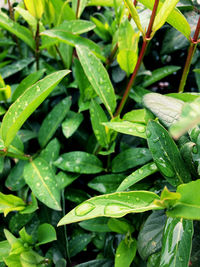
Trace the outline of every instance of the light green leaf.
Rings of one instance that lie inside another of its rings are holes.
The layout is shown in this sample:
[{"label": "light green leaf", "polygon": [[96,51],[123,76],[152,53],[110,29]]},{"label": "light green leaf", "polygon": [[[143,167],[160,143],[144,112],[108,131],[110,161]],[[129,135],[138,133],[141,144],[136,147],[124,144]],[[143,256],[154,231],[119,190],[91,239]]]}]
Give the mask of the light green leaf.
[{"label": "light green leaf", "polygon": [[88,48],[81,46],[77,45],[76,48],[81,64],[87,77],[97,94],[100,98],[107,109],[112,118],[112,113],[115,109],[116,105],[116,98],[113,87],[108,74],[105,68],[101,62]]},{"label": "light green leaf", "polygon": [[34,50],[35,48],[35,42],[33,38],[31,33],[28,28],[24,27],[10,19],[7,15],[0,10],[0,26],[18,37],[19,38],[21,39],[29,46]]},{"label": "light green leaf", "polygon": [[68,98],[65,98],[61,101],[51,110],[43,121],[40,128],[38,135],[38,140],[42,148],[43,147],[44,147],[53,136],[59,126],[65,117],[69,110],[71,105],[71,97],[66,97]]},{"label": "light green leaf", "polygon": [[5,241],[1,241],[0,244],[0,262],[3,262],[3,259],[7,257],[9,254],[11,248],[10,245],[6,239]]},{"label": "light green leaf", "polygon": [[174,9],[176,5],[179,1],[180,0],[165,0],[165,1],[160,9],[157,13],[153,24],[152,31],[155,32],[160,28],[163,26],[166,21],[168,17]]},{"label": "light green leaf", "polygon": [[45,224],[41,224],[38,228],[38,243],[35,245],[38,246],[51,242],[55,240],[57,240],[56,233],[56,232],[53,226],[47,223],[43,223]]},{"label": "light green leaf", "polygon": [[119,186],[117,189],[117,191],[123,191],[127,189],[129,187],[140,181],[156,172],[158,169],[155,163],[151,162],[143,166],[135,171],[123,180],[123,181]]},{"label": "light green leaf", "polygon": [[150,151],[146,148],[130,148],[120,153],[113,159],[111,164],[112,168],[112,172],[116,173],[118,172],[122,172],[127,170],[144,164],[151,160],[152,158]]},{"label": "light green leaf", "polygon": [[107,122],[108,120],[106,115],[100,105],[94,100],[92,100],[90,106],[90,117],[92,125],[93,131],[97,140],[102,147],[107,147],[109,142],[107,133],[106,131],[106,127],[102,125],[103,122]]},{"label": "light green leaf", "polygon": [[160,267],[171,266],[181,267],[185,267],[189,266],[190,255],[191,251],[192,244],[193,228],[193,222],[182,218],[171,218],[169,217],[166,223],[165,230],[164,228],[163,242],[162,251],[161,252]]},{"label": "light green leaf", "polygon": [[44,261],[45,258],[41,256],[37,253],[34,251],[30,249],[27,251],[25,251],[20,254],[20,260],[21,266],[26,267],[36,267],[43,261]]},{"label": "light green leaf", "polygon": [[9,212],[14,211],[21,211],[25,208],[25,204],[23,200],[20,198],[16,196],[10,194],[8,195],[4,194],[0,192],[0,213],[4,213],[4,216],[6,216]]},{"label": "light green leaf", "polygon": [[181,197],[171,209],[167,211],[167,215],[174,217],[184,218],[190,220],[200,220],[200,196],[199,192],[200,188],[200,179],[196,180],[186,184],[185,184],[178,186],[177,190],[176,192],[181,194]]},{"label": "light green leaf", "polygon": [[39,80],[43,74],[45,70],[46,69],[42,69],[42,70],[37,71],[28,75],[25,79],[23,79],[15,90],[12,96],[12,101],[16,101],[18,97],[24,93],[24,91]]},{"label": "light green leaf", "polygon": [[76,113],[72,111],[69,111],[62,124],[62,131],[65,137],[68,138],[72,136],[76,131],[82,122],[84,118],[82,113]]},{"label": "light green leaf", "polygon": [[77,151],[73,151],[75,152],[70,152],[60,155],[60,156],[54,163],[54,165],[63,170],[71,172],[80,173],[90,174],[94,173],[98,173],[102,171],[103,170],[102,163],[97,157],[91,154],[85,152]]},{"label": "light green leaf", "polygon": [[119,219],[115,218],[110,218],[108,222],[108,226],[111,230],[112,231],[117,233],[122,234],[132,233],[134,231],[134,227],[126,220],[123,218]]},{"label": "light green leaf", "polygon": [[62,30],[66,32],[69,32],[73,34],[82,34],[92,30],[96,27],[95,24],[90,21],[79,19],[81,20],[75,20],[65,21],[57,27],[51,29],[60,30]]},{"label": "light green leaf", "polygon": [[115,258],[115,267],[130,266],[130,265],[134,258],[136,254],[137,248],[137,243],[135,239],[128,240],[124,239],[126,240],[122,240],[117,248]]},{"label": "light green leaf", "polygon": [[144,81],[142,85],[143,87],[147,87],[168,76],[179,70],[180,68],[179,66],[175,66],[171,65],[173,66],[165,66],[161,68],[157,69],[153,71],[151,76],[147,77]]},{"label": "light green leaf", "polygon": [[150,112],[146,109],[135,109],[137,110],[133,110],[127,113],[123,116],[123,120],[128,121],[135,123],[136,121],[136,123],[140,123],[147,124],[149,120],[154,118],[154,117],[151,112]]},{"label": "light green leaf", "polygon": [[60,203],[60,191],[55,182],[56,180],[51,168],[50,168],[48,164],[45,160],[41,158],[37,158],[26,165],[24,169],[24,177],[26,182],[33,192],[38,199],[46,205],[51,208],[57,210],[61,210]]},{"label": "light green leaf", "polygon": [[155,193],[144,191],[134,191],[132,192],[128,192],[116,193],[100,196],[95,197],[88,200],[82,203],[62,218],[59,223],[58,226],[71,223],[85,220],[93,218],[105,216],[106,217],[121,217],[129,213],[138,213],[154,209],[159,209],[153,203],[154,200],[160,198]]},{"label": "light green leaf", "polygon": [[144,35],[144,33],[140,20],[139,16],[137,12],[137,10],[133,3],[133,1],[129,0],[124,0],[124,2],[129,11],[129,12],[131,15],[140,32]]},{"label": "light green leaf", "polygon": [[[111,6],[111,7],[115,4],[113,3],[114,1],[112,0],[88,0],[88,1],[87,5],[90,6]],[[117,2],[116,0],[117,4],[121,4],[122,2],[122,0],[117,0]]]},{"label": "light green leaf", "polygon": [[27,89],[10,107],[4,117],[2,122],[1,129],[2,138],[4,142],[6,147],[8,147],[12,141],[15,136],[17,132],[26,120],[33,112],[44,100],[51,92],[61,80],[65,76],[71,71],[65,70],[63,71],[59,71],[51,74],[46,77]]},{"label": "light green leaf", "polygon": [[160,124],[155,121],[150,121],[147,126],[147,139],[148,145],[153,157],[154,161],[162,175],[165,177],[168,182],[174,186],[176,186],[182,183],[186,183],[191,180],[191,176],[188,170],[186,169],[185,164],[175,143],[169,134],[167,130],[164,129]]},{"label": "light green leaf", "polygon": [[27,57],[29,58],[22,59],[6,66],[2,68],[1,67],[0,74],[1,74],[3,79],[4,79],[20,71],[26,67],[35,60],[33,59],[35,58]]},{"label": "light green leaf", "polygon": [[114,129],[113,130],[121,133],[130,135],[135,136],[137,136],[146,139],[146,135],[145,130],[146,132],[146,126],[143,124],[138,123],[134,123],[127,121],[121,121],[119,122],[110,122],[104,123],[102,124],[106,126],[110,129]]},{"label": "light green leaf", "polygon": [[[178,9],[174,9],[169,15],[168,13],[167,22],[170,24],[184,35],[185,35],[188,40],[189,40],[191,31],[190,26],[186,19],[181,13]],[[154,5],[154,0],[139,0],[144,6],[152,10]],[[162,2],[160,1],[158,8],[158,12],[163,5],[163,0]]]}]

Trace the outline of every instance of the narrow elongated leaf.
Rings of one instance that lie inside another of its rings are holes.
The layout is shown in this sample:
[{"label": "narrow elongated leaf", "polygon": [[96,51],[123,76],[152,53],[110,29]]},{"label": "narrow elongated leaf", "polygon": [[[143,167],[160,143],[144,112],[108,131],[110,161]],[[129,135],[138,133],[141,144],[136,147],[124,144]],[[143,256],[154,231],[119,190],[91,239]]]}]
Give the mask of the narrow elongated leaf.
[{"label": "narrow elongated leaf", "polygon": [[[181,13],[178,9],[174,9],[168,16],[167,18],[167,22],[170,24],[184,35],[185,35],[189,40],[191,31],[190,26],[186,19]],[[144,6],[152,10],[154,5],[154,0],[139,0]],[[159,11],[163,4],[163,0],[161,3],[161,1],[159,2],[158,11]]]},{"label": "narrow elongated leaf", "polygon": [[134,232],[135,229],[134,228],[128,221],[123,218],[119,219],[115,218],[110,218],[108,222],[108,227],[114,232],[121,234],[127,234],[128,232],[130,233]]},{"label": "narrow elongated leaf", "polygon": [[25,184],[25,182],[23,176],[24,166],[26,162],[24,161],[19,161],[11,170],[11,171],[8,176],[5,184],[10,190],[15,191],[16,191],[22,188]]},{"label": "narrow elongated leaf", "polygon": [[1,241],[0,244],[0,262],[3,262],[3,258],[8,257],[9,253],[10,253],[11,247],[7,240],[3,241]]},{"label": "narrow elongated leaf", "polygon": [[167,217],[163,211],[154,211],[147,219],[143,225],[140,231],[138,238],[138,251],[142,259],[145,260],[151,255],[156,252],[160,250],[162,246],[162,241],[163,231]]},{"label": "narrow elongated leaf", "polygon": [[135,239],[133,239],[129,241],[127,240],[122,240],[117,248],[115,258],[115,265],[113,266],[117,267],[126,266],[130,266],[130,265],[134,258],[136,254],[137,248],[137,243]]},{"label": "narrow elongated leaf", "polygon": [[25,207],[25,202],[20,198],[16,196],[10,194],[8,195],[4,194],[0,192],[0,213],[4,213],[4,216],[6,216],[9,212],[14,211],[20,211],[24,209]]},{"label": "narrow elongated leaf", "polygon": [[64,31],[73,33],[74,34],[80,34],[85,33],[92,30],[96,27],[95,24],[90,21],[79,19],[81,20],[75,20],[65,21],[61,24],[55,28],[52,29],[55,29],[64,30]]},{"label": "narrow elongated leaf", "polygon": [[129,187],[140,181],[156,172],[158,169],[155,163],[151,162],[143,166],[124,179],[123,181],[117,189],[117,191],[123,191],[127,189]]},{"label": "narrow elongated leaf", "polygon": [[167,180],[170,183],[174,186],[176,186],[182,183],[188,183],[191,179],[190,173],[188,171],[185,166],[185,164],[175,143],[166,130],[158,123],[154,121],[150,121],[147,126],[147,141],[155,163],[162,174]]},{"label": "narrow elongated leaf", "polygon": [[143,87],[147,87],[160,80],[163,79],[163,78],[168,76],[179,70],[181,68],[178,66],[167,66],[160,68],[153,71],[151,76],[146,79],[143,83],[142,85]]},{"label": "narrow elongated leaf", "polygon": [[134,123],[127,121],[121,121],[119,122],[110,122],[104,123],[102,124],[106,126],[110,129],[112,129],[117,132],[134,136],[137,136],[146,139],[146,135],[145,130],[146,132],[146,126],[144,124],[138,123]]},{"label": "narrow elongated leaf", "polygon": [[191,250],[192,243],[193,229],[193,222],[182,218],[168,218],[164,231],[162,251],[161,252],[160,267],[172,266],[181,267],[185,267],[189,266],[189,262]]},{"label": "narrow elongated leaf", "polygon": [[82,235],[78,235],[72,238],[69,242],[69,253],[70,257],[72,257],[79,253],[80,252],[90,243],[92,239],[92,235],[90,234],[80,234]]},{"label": "narrow elongated leaf", "polygon": [[44,100],[51,92],[61,80],[65,76],[71,71],[65,70],[64,71],[60,71],[53,73],[49,75],[32,86],[26,90],[8,110],[4,117],[2,122],[1,129],[2,138],[4,142],[6,147],[11,143],[17,132],[26,120],[33,112]]},{"label": "narrow elongated leaf", "polygon": [[137,110],[133,110],[127,113],[123,116],[123,120],[135,123],[136,121],[136,123],[140,123],[147,124],[149,120],[154,118],[154,115],[146,109],[135,109]]},{"label": "narrow elongated leaf", "polygon": [[99,233],[104,232],[109,232],[111,231],[108,226],[107,223],[108,225],[108,218],[102,217],[98,218],[96,218],[80,222],[79,225],[79,226],[88,231],[99,232]]},{"label": "narrow elongated leaf", "polygon": [[[113,0],[89,0],[87,4],[89,6],[112,6],[110,7],[114,6]],[[117,3],[118,4],[122,3],[122,0],[118,0],[116,1]]]},{"label": "narrow elongated leaf", "polygon": [[90,117],[94,134],[95,134],[97,140],[102,147],[107,147],[108,145],[108,135],[107,135],[105,126],[104,126],[101,124],[108,121],[108,120],[106,115],[101,107],[96,101],[92,100],[91,102],[90,109]]},{"label": "narrow elongated leaf", "polygon": [[144,164],[151,160],[152,158],[150,151],[146,148],[130,148],[120,153],[113,159],[111,164],[112,166],[112,172],[122,172],[131,168],[133,168]]},{"label": "narrow elongated leaf", "polygon": [[40,158],[41,156],[45,161],[49,163],[50,167],[54,161],[58,158],[60,150],[60,145],[59,141],[55,138],[53,140],[49,142],[45,149],[44,148],[40,154]]},{"label": "narrow elongated leaf", "polygon": [[200,179],[198,179],[198,180],[185,184],[178,186],[177,191],[177,193],[181,193],[181,197],[172,208],[168,211],[167,212],[168,215],[172,217],[176,217],[194,220],[200,220],[200,194],[198,193],[200,189]]},{"label": "narrow elongated leaf", "polygon": [[51,208],[57,210],[61,210],[60,203],[60,191],[55,182],[56,180],[54,175],[51,169],[48,164],[45,160],[41,158],[37,158],[26,165],[24,169],[24,177],[26,182],[29,186],[37,198],[46,205]]},{"label": "narrow elongated leaf", "polygon": [[59,172],[56,176],[56,181],[58,185],[59,188],[62,189],[66,188],[68,186],[77,179],[80,175],[75,173],[71,173]]},{"label": "narrow elongated leaf", "polygon": [[0,26],[10,32],[15,35],[22,40],[29,46],[34,50],[35,48],[35,42],[33,38],[31,33],[26,27],[22,26],[19,24],[10,19],[7,15],[0,10]]},{"label": "narrow elongated leaf", "polygon": [[1,67],[0,74],[1,74],[3,79],[4,79],[18,72],[26,67],[35,60],[33,59],[35,58],[25,58],[6,66],[2,68]]},{"label": "narrow elongated leaf", "polygon": [[171,12],[172,12],[176,5],[179,1],[180,0],[165,0],[165,1],[159,11],[157,12],[152,29],[153,32],[155,32],[160,28],[163,26]]},{"label": "narrow elongated leaf", "polygon": [[77,45],[76,48],[81,64],[87,77],[89,81],[107,109],[110,115],[112,116],[112,112],[115,110],[116,104],[116,99],[113,87],[108,74],[106,70],[101,62],[88,48],[81,46]]},{"label": "narrow elongated leaf", "polygon": [[23,79],[19,85],[15,90],[12,96],[12,101],[14,101],[28,88],[39,80],[43,74],[45,70],[43,69],[38,71],[37,71],[28,75],[25,79]]},{"label": "narrow elongated leaf", "polygon": [[56,105],[46,117],[42,123],[38,134],[38,140],[42,148],[43,147],[44,147],[52,137],[63,120],[68,112],[71,105],[71,97],[66,97],[68,98],[65,98]]},{"label": "narrow elongated leaf", "polygon": [[63,133],[67,139],[68,138],[71,137],[76,131],[82,122],[84,118],[82,113],[76,113],[72,111],[69,111],[62,124],[62,129]]},{"label": "narrow elongated leaf", "polygon": [[80,173],[90,174],[94,173],[98,173],[102,171],[103,170],[102,163],[97,157],[91,154],[84,152],[78,151],[74,151],[76,152],[71,152],[63,154],[54,162],[54,165],[63,170],[71,172]]},{"label": "narrow elongated leaf", "polygon": [[168,127],[175,123],[180,117],[184,102],[178,99],[177,99],[159,94],[155,93],[148,93],[150,94],[146,94],[143,98],[143,102],[145,106],[146,107],[159,118],[160,121],[167,127]]},{"label": "narrow elongated leaf", "polygon": [[130,0],[124,0],[124,2],[128,9],[133,19],[139,30],[143,35],[144,33],[140,20],[139,16],[137,12],[137,10],[132,1]]},{"label": "narrow elongated leaf", "polygon": [[88,200],[82,203],[62,218],[58,225],[62,225],[85,220],[93,218],[105,216],[106,217],[121,217],[129,213],[136,213],[154,209],[159,209],[153,203],[154,200],[160,198],[155,193],[144,191],[135,191],[129,192],[116,193],[100,196],[95,197]]}]

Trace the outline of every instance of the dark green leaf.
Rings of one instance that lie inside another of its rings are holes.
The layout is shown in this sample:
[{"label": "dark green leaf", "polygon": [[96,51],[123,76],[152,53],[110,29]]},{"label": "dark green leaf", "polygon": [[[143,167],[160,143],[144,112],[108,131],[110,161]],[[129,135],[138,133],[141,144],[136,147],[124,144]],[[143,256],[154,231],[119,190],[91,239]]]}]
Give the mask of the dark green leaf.
[{"label": "dark green leaf", "polygon": [[134,227],[126,220],[122,218],[123,219],[110,218],[108,222],[108,227],[109,227],[111,231],[121,234],[133,233],[132,232],[134,231]]},{"label": "dark green leaf", "polygon": [[135,239],[131,239],[130,241],[124,240],[122,240],[117,248],[115,258],[115,267],[128,266],[126,267],[130,266],[130,265],[134,258],[136,254],[137,248],[137,243]]},{"label": "dark green leaf", "polygon": [[110,232],[110,230],[107,224],[108,222],[108,218],[107,218],[101,217],[103,218],[96,218],[84,221],[79,223],[80,227],[81,227],[86,230],[94,232]]},{"label": "dark green leaf", "polygon": [[71,137],[76,131],[82,122],[84,118],[82,114],[83,113],[76,113],[72,111],[69,111],[62,124],[62,129],[63,133],[67,139],[68,138]]},{"label": "dark green leaf", "polygon": [[12,169],[7,178],[5,183],[6,187],[13,191],[17,191],[22,188],[25,184],[25,182],[23,176],[24,166],[26,162],[24,161],[19,161]]},{"label": "dark green leaf", "polygon": [[90,234],[84,234],[76,236],[69,241],[69,253],[70,257],[72,257],[79,253],[80,252],[90,243],[92,239],[92,235]]}]

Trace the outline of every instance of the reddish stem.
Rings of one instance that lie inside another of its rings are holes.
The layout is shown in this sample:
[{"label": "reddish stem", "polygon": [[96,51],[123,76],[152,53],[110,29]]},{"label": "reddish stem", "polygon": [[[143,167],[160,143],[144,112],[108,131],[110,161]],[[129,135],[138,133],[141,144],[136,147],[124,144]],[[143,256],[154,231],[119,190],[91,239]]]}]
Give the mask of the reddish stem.
[{"label": "reddish stem", "polygon": [[149,23],[147,31],[145,35],[140,53],[134,70],[123,96],[121,101],[119,105],[115,114],[115,116],[118,116],[121,112],[125,104],[136,77],[140,67],[149,42],[151,38],[152,27],[154,22],[157,9],[158,8],[159,0],[155,0],[154,5]]},{"label": "reddish stem", "polygon": [[198,21],[196,28],[192,41],[195,42],[197,42],[200,31],[200,15]]}]

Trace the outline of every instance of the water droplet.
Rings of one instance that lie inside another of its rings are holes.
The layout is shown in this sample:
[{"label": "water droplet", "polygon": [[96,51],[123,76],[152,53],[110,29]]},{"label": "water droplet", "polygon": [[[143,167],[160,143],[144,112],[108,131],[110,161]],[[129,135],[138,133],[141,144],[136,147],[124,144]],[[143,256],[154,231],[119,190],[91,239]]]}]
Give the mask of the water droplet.
[{"label": "water droplet", "polygon": [[140,126],[136,127],[136,130],[140,133],[144,133],[145,131],[145,127],[143,126]]},{"label": "water droplet", "polygon": [[179,257],[179,261],[182,262],[183,262],[183,259],[180,255]]},{"label": "water droplet", "polygon": [[139,174],[142,174],[143,172],[142,168],[141,170],[140,168],[138,171]]},{"label": "water droplet", "polygon": [[163,158],[159,158],[156,163],[157,163],[157,165],[162,174],[167,177],[171,178],[175,176],[175,172],[174,171],[169,164],[169,162],[167,166],[166,164],[166,162]]},{"label": "water droplet", "polygon": [[152,163],[154,164],[152,164],[149,166],[150,170],[156,170],[157,168],[156,164]]},{"label": "water droplet", "polygon": [[39,187],[40,185],[40,183],[35,184]]},{"label": "water droplet", "polygon": [[153,139],[153,142],[156,143],[159,141],[159,137],[157,137]]},{"label": "water droplet", "polygon": [[195,145],[192,150],[193,153],[196,154],[198,153],[198,150],[196,145]]},{"label": "water droplet", "polygon": [[136,199],[137,202],[140,200],[137,196]]},{"label": "water droplet", "polygon": [[80,167],[76,166],[74,170],[76,170],[74,171],[79,173],[80,171]]},{"label": "water droplet", "polygon": [[147,138],[150,138],[151,136],[151,132],[148,130],[146,130],[146,134]]},{"label": "water droplet", "polygon": [[92,211],[95,207],[96,206],[90,203],[84,203],[82,204],[81,204],[77,207],[75,209],[75,214],[78,216],[83,216],[87,214]]},{"label": "water droplet", "polygon": [[100,78],[100,81],[99,81],[101,85],[103,84],[103,80],[104,79]]},{"label": "water droplet", "polygon": [[109,216],[112,215],[117,215],[126,214],[126,211],[127,213],[130,209],[130,207],[128,206],[123,205],[119,204],[108,204],[105,208],[104,210],[104,214]]}]

